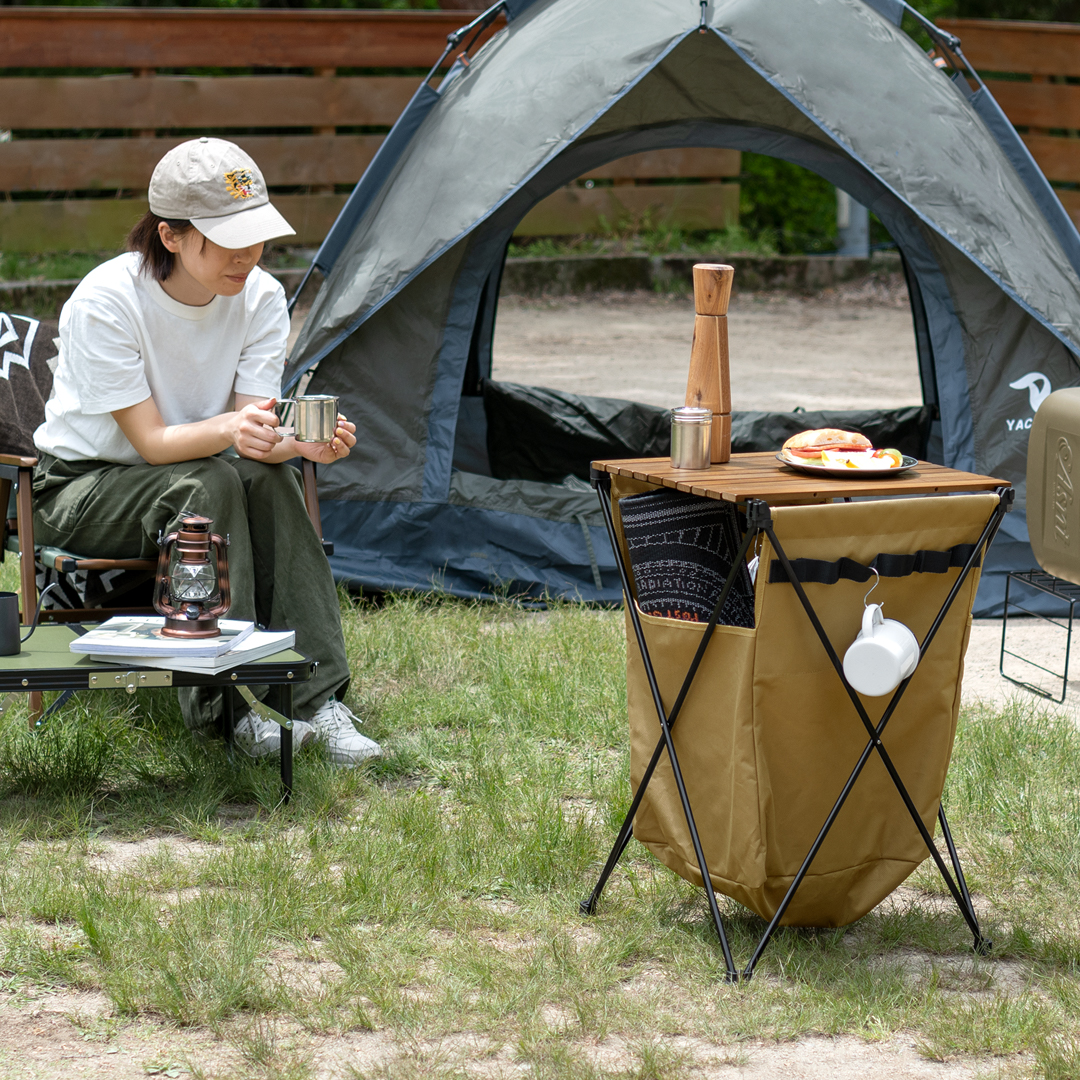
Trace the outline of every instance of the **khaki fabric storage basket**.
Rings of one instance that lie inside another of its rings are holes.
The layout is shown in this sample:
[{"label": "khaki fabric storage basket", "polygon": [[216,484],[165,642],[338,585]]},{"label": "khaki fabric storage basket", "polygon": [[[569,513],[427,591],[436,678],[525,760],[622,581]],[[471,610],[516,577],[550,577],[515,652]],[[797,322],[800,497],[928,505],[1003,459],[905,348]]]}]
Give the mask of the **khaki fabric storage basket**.
[{"label": "khaki fabric storage basket", "polygon": [[[790,582],[769,582],[774,552],[763,536],[755,588],[755,629],[718,626],[672,733],[713,885],[768,920],[774,914],[869,738]],[[872,755],[783,918],[783,925],[842,926],[862,917],[904,881],[929,853],[877,755]],[[773,508],[774,530],[789,559],[852,560],[869,566],[879,553],[905,554],[975,543],[998,501],[994,493]],[[931,835],[934,831],[955,733],[963,668],[979,574],[972,570],[883,734],[883,741]],[[691,882],[702,883],[667,754],[660,761],[637,815],[633,832],[664,864]],[[882,578],[870,601],[883,603],[886,616],[906,623],[921,643],[961,570]],[[665,708],[672,707],[705,625],[640,615]],[[635,791],[661,734],[641,658],[628,618],[628,704],[631,744],[631,782]],[[803,586],[840,658],[858,633],[868,584],[842,579],[831,585],[808,583]],[[615,476],[612,491],[617,533],[621,535],[617,501],[650,485]],[[872,721],[878,722],[892,695],[862,700]]]}]

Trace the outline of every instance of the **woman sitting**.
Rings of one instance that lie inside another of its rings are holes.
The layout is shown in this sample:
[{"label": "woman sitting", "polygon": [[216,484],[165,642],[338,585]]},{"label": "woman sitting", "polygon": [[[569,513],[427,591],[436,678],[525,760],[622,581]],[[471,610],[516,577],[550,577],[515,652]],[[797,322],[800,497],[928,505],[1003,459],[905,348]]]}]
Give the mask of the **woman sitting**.
[{"label": "woman sitting", "polygon": [[[314,676],[294,689],[297,745],[320,738],[337,764],[354,764],[380,753],[378,744],[357,732],[355,716],[340,702],[350,681],[335,583],[304,504],[300,471],[285,463],[298,455],[327,466],[350,453],[356,426],[340,416],[332,443],[300,443],[276,433],[289,323],[283,288],[258,266],[265,241],[295,232],[270,203],[262,174],[248,154],[224,139],[200,138],[174,148],[156,166],[149,186],[149,210],[129,234],[128,252],[96,268],[83,279],[61,311],[59,359],[44,422],[34,434],[40,458],[34,477],[36,536],[45,544],[87,550],[109,558],[154,558],[160,533],[172,532],[181,516],[195,512],[214,519],[214,531],[227,537],[233,618],[295,631],[297,649],[318,662]],[[248,711],[235,726],[236,742],[254,757],[279,749],[279,728]],[[221,691],[193,688],[179,691],[186,723],[194,730],[207,730],[220,715]]]}]

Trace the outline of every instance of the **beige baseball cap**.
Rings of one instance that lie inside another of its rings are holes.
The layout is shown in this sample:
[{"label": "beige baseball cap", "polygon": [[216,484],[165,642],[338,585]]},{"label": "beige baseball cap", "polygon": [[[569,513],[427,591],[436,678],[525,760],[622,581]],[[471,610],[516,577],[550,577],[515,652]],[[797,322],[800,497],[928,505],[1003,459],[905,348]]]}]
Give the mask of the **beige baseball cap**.
[{"label": "beige baseball cap", "polygon": [[149,204],[152,212],[162,218],[190,220],[197,230],[213,242],[224,248],[237,249],[296,233],[270,203],[263,175],[252,158],[235,144],[218,138],[202,137],[181,144],[168,152],[155,167],[149,186]]}]

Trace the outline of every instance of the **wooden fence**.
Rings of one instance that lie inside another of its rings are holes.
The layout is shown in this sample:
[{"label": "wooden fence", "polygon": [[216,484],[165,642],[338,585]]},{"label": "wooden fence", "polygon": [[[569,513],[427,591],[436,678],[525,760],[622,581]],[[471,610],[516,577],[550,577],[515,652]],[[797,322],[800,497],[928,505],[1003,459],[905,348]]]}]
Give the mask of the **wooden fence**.
[{"label": "wooden fence", "polygon": [[1080,83],[1080,25],[996,20],[941,20],[938,25],[959,37],[964,55],[980,74],[1024,140],[1041,169],[1055,187],[1059,199],[1074,221],[1080,224]]},{"label": "wooden fence", "polygon": [[[114,249],[145,208],[145,189],[154,164],[176,143],[204,132],[233,139],[260,162],[274,201],[297,231],[296,243],[316,244],[323,238],[384,136],[445,46],[447,35],[470,20],[468,11],[429,12],[197,9],[14,8],[0,8],[0,250],[12,252]],[[739,152],[701,149],[643,153],[594,171],[540,203],[520,224],[519,235],[544,236],[595,232],[627,222],[711,230],[737,220]],[[224,74],[175,73],[206,68],[227,70]],[[56,75],[26,74],[27,70],[54,69]]]}]

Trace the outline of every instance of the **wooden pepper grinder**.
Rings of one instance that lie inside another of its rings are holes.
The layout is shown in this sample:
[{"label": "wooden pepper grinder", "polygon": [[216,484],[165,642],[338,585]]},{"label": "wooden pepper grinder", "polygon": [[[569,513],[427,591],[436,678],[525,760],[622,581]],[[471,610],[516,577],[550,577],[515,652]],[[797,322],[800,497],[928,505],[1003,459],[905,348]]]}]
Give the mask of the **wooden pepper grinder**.
[{"label": "wooden pepper grinder", "polygon": [[711,463],[724,463],[730,459],[731,433],[731,413],[727,316],[734,271],[730,265],[701,263],[693,266],[694,297],[696,314],[685,405],[711,409],[713,414],[711,437]]}]

